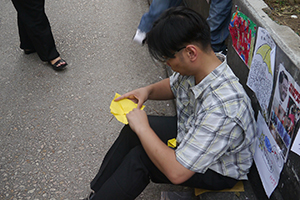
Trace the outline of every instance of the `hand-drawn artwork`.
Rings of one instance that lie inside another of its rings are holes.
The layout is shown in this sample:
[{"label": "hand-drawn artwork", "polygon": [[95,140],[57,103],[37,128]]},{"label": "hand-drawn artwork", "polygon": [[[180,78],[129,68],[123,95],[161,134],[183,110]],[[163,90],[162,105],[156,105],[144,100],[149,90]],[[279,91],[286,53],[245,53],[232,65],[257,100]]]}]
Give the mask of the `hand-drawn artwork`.
[{"label": "hand-drawn artwork", "polygon": [[238,10],[232,15],[232,19],[229,25],[229,29],[232,39],[232,44],[234,48],[238,54],[246,64],[248,66],[252,65],[251,64],[253,50],[255,38],[257,26],[245,15],[239,11]]},{"label": "hand-drawn artwork", "polygon": [[248,77],[247,84],[254,92],[260,105],[262,114],[267,122],[269,117],[268,108],[270,103],[270,99],[272,91],[273,84],[273,80],[275,61],[275,56],[276,46],[273,40],[267,31],[259,26],[255,48],[251,65]]},{"label": "hand-drawn artwork", "polygon": [[273,74],[271,66],[271,58],[270,54],[272,49],[271,48],[268,44],[264,44],[262,45],[257,49],[256,54],[262,55],[261,56],[263,60],[265,64],[266,62],[268,69],[268,71],[272,76]]},{"label": "hand-drawn artwork", "polygon": [[281,149],[279,148],[270,131],[261,113],[259,113],[257,120],[257,131],[256,136],[257,140],[254,159],[257,168],[264,187],[266,193],[269,198],[276,187],[279,181],[281,170],[282,172],[284,162]]}]

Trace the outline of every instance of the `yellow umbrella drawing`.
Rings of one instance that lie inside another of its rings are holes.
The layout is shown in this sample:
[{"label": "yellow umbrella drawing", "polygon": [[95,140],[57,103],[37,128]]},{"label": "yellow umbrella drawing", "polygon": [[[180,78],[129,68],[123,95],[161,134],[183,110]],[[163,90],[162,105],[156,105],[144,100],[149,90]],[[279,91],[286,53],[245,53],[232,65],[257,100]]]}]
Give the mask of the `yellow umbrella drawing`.
[{"label": "yellow umbrella drawing", "polygon": [[272,49],[271,48],[269,45],[265,44],[261,46],[260,46],[257,51],[256,54],[260,54],[262,56],[263,60],[267,65],[269,73],[272,75],[273,75],[271,65],[271,58],[270,54]]}]

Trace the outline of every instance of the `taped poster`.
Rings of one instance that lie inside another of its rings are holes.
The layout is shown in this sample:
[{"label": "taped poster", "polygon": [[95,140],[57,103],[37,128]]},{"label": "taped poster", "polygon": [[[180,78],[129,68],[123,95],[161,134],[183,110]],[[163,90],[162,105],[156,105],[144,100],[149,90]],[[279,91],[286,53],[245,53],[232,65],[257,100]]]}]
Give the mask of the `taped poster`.
[{"label": "taped poster", "polygon": [[267,122],[269,116],[268,109],[270,101],[273,85],[275,61],[276,45],[268,32],[259,26],[256,41],[255,48],[251,65],[247,81],[247,84],[249,87],[255,94],[261,108],[261,113]]},{"label": "taped poster", "polygon": [[231,21],[229,25],[229,29],[232,39],[232,44],[234,48],[238,54],[248,67],[251,65],[252,56],[254,45],[257,26],[245,15],[239,11],[238,10],[234,13],[233,13]]}]

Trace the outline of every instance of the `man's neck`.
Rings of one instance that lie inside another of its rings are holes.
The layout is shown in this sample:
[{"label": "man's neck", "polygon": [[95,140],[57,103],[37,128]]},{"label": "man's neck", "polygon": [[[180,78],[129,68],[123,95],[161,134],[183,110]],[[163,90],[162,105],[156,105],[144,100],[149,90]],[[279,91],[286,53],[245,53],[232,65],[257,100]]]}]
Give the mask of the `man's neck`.
[{"label": "man's neck", "polygon": [[199,66],[198,68],[198,72],[199,73],[195,74],[195,83],[196,85],[201,82],[204,78],[214,70],[222,63],[218,58],[212,50],[211,53],[203,53],[200,56],[199,62],[196,64]]}]

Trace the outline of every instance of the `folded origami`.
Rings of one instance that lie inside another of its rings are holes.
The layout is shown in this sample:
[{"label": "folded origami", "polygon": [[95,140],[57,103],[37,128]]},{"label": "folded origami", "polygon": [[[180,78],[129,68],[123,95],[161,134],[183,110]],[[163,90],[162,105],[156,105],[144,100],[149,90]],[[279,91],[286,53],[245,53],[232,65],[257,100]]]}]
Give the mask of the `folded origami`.
[{"label": "folded origami", "polygon": [[[132,101],[128,99],[123,99],[119,101],[113,101],[120,96],[122,96],[117,93],[116,93],[114,98],[112,101],[110,106],[111,112],[116,118],[119,121],[125,124],[129,124],[128,123],[126,115],[127,114],[135,108],[137,108],[137,104]],[[142,106],[141,110],[143,110],[145,106]]]},{"label": "folded origami", "polygon": [[168,144],[167,145],[172,148],[176,148],[177,144],[176,138],[172,138],[174,139],[170,139],[168,140]]}]

